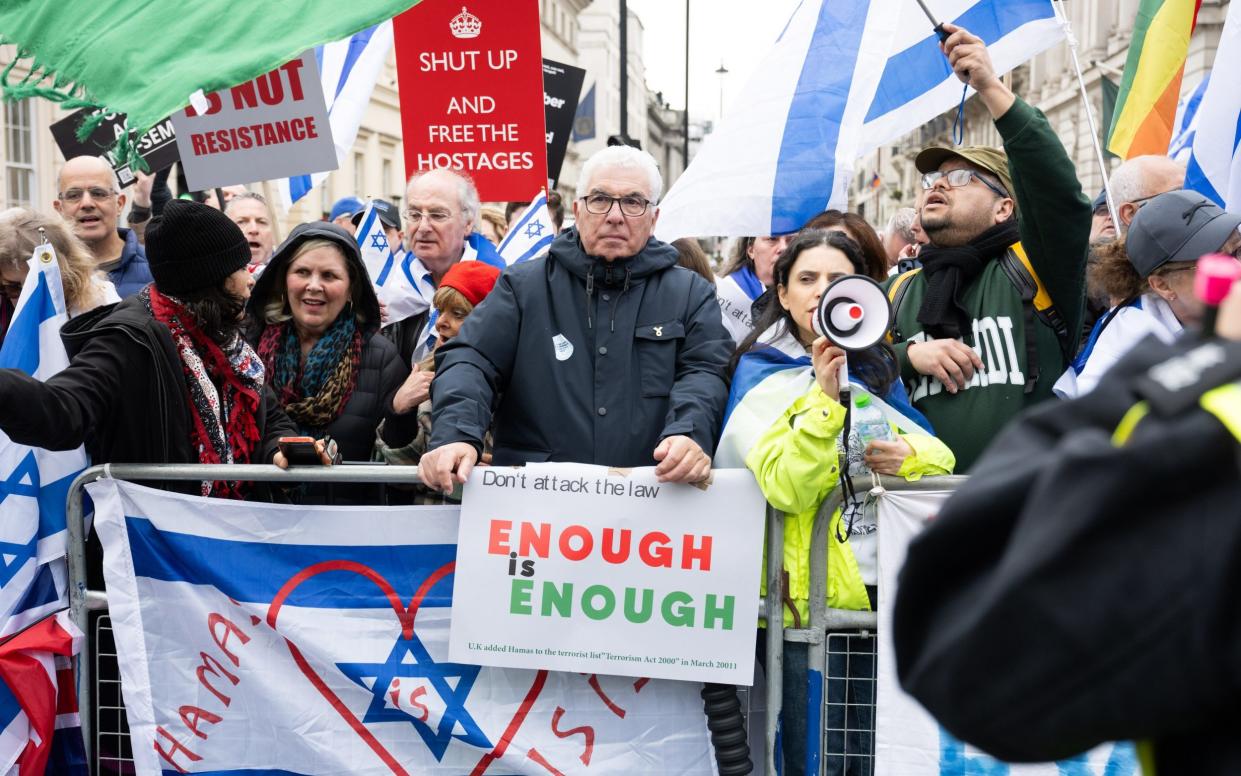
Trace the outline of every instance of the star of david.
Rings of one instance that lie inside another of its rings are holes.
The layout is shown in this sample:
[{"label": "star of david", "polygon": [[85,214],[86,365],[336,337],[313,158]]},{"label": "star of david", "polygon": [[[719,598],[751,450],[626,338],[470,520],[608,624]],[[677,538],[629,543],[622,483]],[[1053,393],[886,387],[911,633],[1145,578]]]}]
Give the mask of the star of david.
[{"label": "star of david", "polygon": [[[38,467],[33,451],[29,451],[26,455],[5,480],[0,481],[0,503],[4,502],[9,495],[22,496],[38,499],[40,483]],[[7,585],[28,560],[35,556],[37,537],[28,543],[0,542],[0,587]]]},{"label": "star of david", "polygon": [[[385,663],[340,663],[336,666],[351,680],[372,692],[373,696],[362,723],[392,722],[410,722],[428,747],[439,762],[453,738],[487,751],[494,747],[465,708],[465,701],[480,671],[479,666],[451,663],[435,663],[415,633],[411,639],[399,638]],[[387,702],[387,693],[394,679],[424,676],[445,702],[446,708],[436,729],[403,710],[390,707]],[[452,677],[459,677],[455,690],[447,680]],[[465,734],[452,734],[459,724]]]},{"label": "star of david", "polygon": [[542,235],[545,228],[543,223],[537,220],[536,220],[529,223],[526,227],[525,232],[525,236],[531,238],[536,238]]},{"label": "star of david", "polygon": [[378,249],[387,249],[389,246],[385,235],[381,233],[376,233],[371,236],[371,247]]}]

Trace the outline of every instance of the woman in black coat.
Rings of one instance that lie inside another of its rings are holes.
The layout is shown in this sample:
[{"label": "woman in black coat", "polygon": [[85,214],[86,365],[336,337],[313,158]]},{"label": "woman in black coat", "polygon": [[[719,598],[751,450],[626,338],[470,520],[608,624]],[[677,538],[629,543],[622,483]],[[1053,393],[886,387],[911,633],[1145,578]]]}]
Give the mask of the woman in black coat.
[{"label": "woman in black coat", "polygon": [[257,282],[248,307],[251,323],[249,337],[263,362],[267,378],[280,403],[303,434],[317,438],[326,434],[336,441],[343,461],[371,461],[377,426],[384,421],[383,440],[391,446],[405,445],[417,433],[415,406],[400,390],[410,373],[391,342],[377,335],[381,318],[379,303],[354,238],[337,225],[321,222],[300,224],[276,251]]}]

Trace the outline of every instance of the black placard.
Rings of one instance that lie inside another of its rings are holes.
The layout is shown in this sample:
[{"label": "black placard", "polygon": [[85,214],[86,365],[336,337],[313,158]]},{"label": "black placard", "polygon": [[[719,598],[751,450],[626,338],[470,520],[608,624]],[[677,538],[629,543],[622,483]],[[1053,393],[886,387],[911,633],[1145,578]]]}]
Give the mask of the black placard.
[{"label": "black placard", "polygon": [[[58,146],[66,159],[84,155],[104,157],[115,170],[121,188],[129,187],[136,179],[128,165],[120,162],[110,150],[124,128],[125,114],[109,114],[84,142],[77,139],[76,132],[89,110],[83,109],[51,125],[50,129]],[[179,154],[175,140],[175,133],[170,119],[165,119],[136,140],[139,152],[153,173],[170,166],[179,160]]]},{"label": "black placard", "polygon": [[556,186],[564,160],[585,75],[585,70],[543,58],[543,63],[545,114],[547,141],[548,177]]}]

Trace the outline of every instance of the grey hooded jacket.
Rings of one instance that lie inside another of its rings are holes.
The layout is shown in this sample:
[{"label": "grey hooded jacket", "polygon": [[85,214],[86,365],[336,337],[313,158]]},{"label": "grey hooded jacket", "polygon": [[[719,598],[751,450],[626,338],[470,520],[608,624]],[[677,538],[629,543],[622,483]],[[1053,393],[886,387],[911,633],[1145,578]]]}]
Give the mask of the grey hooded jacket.
[{"label": "grey hooded jacket", "polygon": [[714,450],[728,393],[726,367],[733,342],[723,326],[712,286],[695,273],[677,266],[677,252],[673,246],[651,239],[638,255],[609,262],[585,254],[575,228],[555,239],[548,256],[508,268],[492,292],[465,321],[458,336],[439,348],[432,391],[433,417],[431,447],[466,441],[480,450],[495,409],[493,464],[504,465],[546,461],[568,461],[626,467],[654,465],[653,450],[665,436],[688,435],[710,455]]}]

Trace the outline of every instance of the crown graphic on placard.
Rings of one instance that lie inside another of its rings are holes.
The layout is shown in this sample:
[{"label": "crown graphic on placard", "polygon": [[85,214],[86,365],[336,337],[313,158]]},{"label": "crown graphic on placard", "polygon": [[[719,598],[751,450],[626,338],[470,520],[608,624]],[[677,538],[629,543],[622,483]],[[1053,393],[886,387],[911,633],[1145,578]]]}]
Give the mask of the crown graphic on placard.
[{"label": "crown graphic on placard", "polygon": [[453,36],[457,38],[468,39],[478,37],[481,31],[482,23],[479,18],[469,13],[465,6],[463,5],[461,13],[452,19],[450,23],[450,29]]}]

